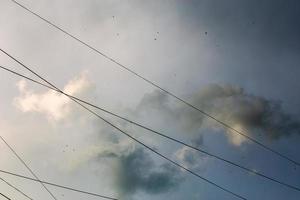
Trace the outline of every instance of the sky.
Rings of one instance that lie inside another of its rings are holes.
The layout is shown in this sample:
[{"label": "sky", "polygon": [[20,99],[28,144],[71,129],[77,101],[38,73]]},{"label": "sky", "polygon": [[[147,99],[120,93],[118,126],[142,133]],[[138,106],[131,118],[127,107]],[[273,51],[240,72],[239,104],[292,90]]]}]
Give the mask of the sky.
[{"label": "sky", "polygon": [[[295,0],[168,0],[162,1],[128,0],[124,1],[110,0],[41,0],[37,1],[19,0],[19,2],[119,62],[162,87],[271,148],[299,162],[300,126],[300,85],[298,80],[300,73],[300,2]],[[0,70],[0,133],[37,175],[40,179],[124,200],[157,200],[172,199],[231,200],[237,198],[180,169],[146,149],[77,105],[67,97]],[[0,0],[0,47],[49,80],[65,92],[83,99],[192,145],[266,175],[300,188],[300,168],[225,128],[135,76],[32,15],[9,0]],[[198,174],[248,199],[296,200],[300,198],[300,192],[267,180],[160,137],[100,111],[94,110],[100,115],[151,147]],[[39,183],[32,182],[0,173],[0,177],[13,184],[34,199],[53,199]],[[0,169],[32,177],[28,171],[4,144],[0,142]],[[47,186],[57,199],[100,199],[86,195]],[[33,75],[2,53],[0,53],[0,64],[36,79]],[[0,180],[0,191],[13,199],[27,199]]]}]

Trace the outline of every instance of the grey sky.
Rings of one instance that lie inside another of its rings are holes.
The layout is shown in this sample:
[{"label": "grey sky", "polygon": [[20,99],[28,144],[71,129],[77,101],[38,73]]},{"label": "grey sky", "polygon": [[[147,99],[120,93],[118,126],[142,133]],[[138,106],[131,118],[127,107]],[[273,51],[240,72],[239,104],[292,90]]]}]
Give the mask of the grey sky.
[{"label": "grey sky", "polygon": [[[100,50],[153,81],[210,112],[238,128],[246,129],[246,133],[262,141],[271,147],[299,161],[299,143],[300,99],[298,78],[300,74],[299,62],[300,40],[300,3],[295,0],[230,0],[146,1],[130,0],[126,1],[108,0],[42,0],[36,1],[20,0],[20,2]],[[0,118],[0,132],[16,149],[38,175],[43,179],[125,199],[203,199],[207,200],[224,199],[233,199],[233,197],[198,179],[173,167],[85,112],[65,98],[1,71]],[[12,54],[66,91],[159,130],[251,168],[296,186],[300,185],[300,173],[299,169],[255,145],[233,136],[229,132],[171,98],[160,93],[154,88],[31,15],[8,0],[0,0],[0,47]],[[138,138],[200,174],[250,199],[299,199],[300,193],[246,173],[170,142],[149,134],[142,130],[101,113]],[[31,176],[24,167],[18,162],[4,145],[0,144],[1,155],[0,168]],[[50,199],[49,195],[39,185],[0,174],[36,199]],[[87,196],[49,187],[59,199],[96,199]],[[4,55],[0,54],[0,64],[28,74]],[[25,199],[1,182],[0,190],[15,199]]]}]

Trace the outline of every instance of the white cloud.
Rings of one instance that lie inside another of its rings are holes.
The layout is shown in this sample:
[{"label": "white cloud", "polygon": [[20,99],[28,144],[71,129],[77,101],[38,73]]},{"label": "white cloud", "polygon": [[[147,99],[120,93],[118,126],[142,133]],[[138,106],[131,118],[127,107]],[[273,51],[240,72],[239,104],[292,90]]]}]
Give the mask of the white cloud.
[{"label": "white cloud", "polygon": [[176,151],[175,156],[178,161],[186,168],[192,170],[203,170],[207,167],[209,160],[207,157],[200,154],[194,150],[191,149],[187,147],[183,147]]},{"label": "white cloud", "polygon": [[[43,92],[36,92],[28,87],[25,80],[22,80],[17,83],[18,90],[19,88],[20,95],[14,99],[14,103],[17,107],[19,109],[23,112],[33,112],[40,113],[46,116],[50,120],[55,120],[55,121],[63,119],[69,115],[72,109],[71,104],[70,105],[71,100],[67,97],[54,91],[50,90]],[[72,95],[79,95],[89,90],[92,86],[91,82],[87,78],[87,74],[83,72],[80,76],[73,79],[66,84],[63,90],[66,93]]]},{"label": "white cloud", "polygon": [[[233,132],[233,131],[228,129],[227,132],[229,135],[229,137],[228,137],[231,144],[232,144],[239,147],[245,143],[249,142],[246,137],[243,136],[236,133],[237,132]],[[242,132],[246,134],[247,135],[249,135],[249,133],[245,132],[246,131],[241,129],[243,128],[239,125],[234,125],[233,127],[234,129]]]}]

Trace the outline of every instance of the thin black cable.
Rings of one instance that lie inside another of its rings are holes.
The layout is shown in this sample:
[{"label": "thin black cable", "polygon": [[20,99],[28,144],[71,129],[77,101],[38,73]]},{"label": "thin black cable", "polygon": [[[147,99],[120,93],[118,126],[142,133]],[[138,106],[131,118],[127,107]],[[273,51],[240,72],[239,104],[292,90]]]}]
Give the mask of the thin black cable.
[{"label": "thin black cable", "polygon": [[24,75],[18,73],[2,66],[0,66],[2,69],[24,78],[43,86],[62,94],[75,99],[90,106],[100,110],[111,115],[128,122],[132,124],[142,128],[158,135],[165,138],[175,142],[192,149],[200,152],[214,158],[222,161],[226,163],[234,166],[244,170],[251,173],[252,174],[262,177],[277,183],[295,190],[300,191],[300,188],[291,185],[280,181],[251,169],[223,158],[217,155],[213,154],[201,149],[186,143],[175,138],[169,136],[150,128],[145,126],[126,118],[112,112],[100,107],[79,98],[58,90],[33,79],[30,78]]},{"label": "thin black cable", "polygon": [[[13,153],[18,159],[27,169],[36,179],[40,179],[38,177],[31,169],[26,163],[18,154],[8,143],[0,134],[0,138]],[[48,188],[42,183],[41,184],[46,191],[50,194],[53,199],[57,200],[56,198]]]},{"label": "thin black cable", "polygon": [[199,112],[208,118],[209,118],[217,122],[223,126],[229,129],[235,133],[240,135],[267,150],[271,152],[288,161],[293,163],[298,166],[300,166],[300,163],[285,155],[267,146],[261,142],[234,128],[230,125],[218,119],[212,115],[197,107],[166,89],[163,88],[157,84],[141,75],[133,70],[107,55],[75,36],[64,30],[50,21],[44,18],[18,2],[14,0],[10,0],[14,3],[21,7],[50,25],[55,28],[72,38],[90,49],[100,55],[109,60],[130,73],[141,79],[160,90],[176,99],[186,105],[190,107]]},{"label": "thin black cable", "polygon": [[42,183],[47,185],[56,187],[80,193],[85,194],[92,196],[99,197],[104,199],[115,200],[119,200],[116,198],[110,197],[102,195],[95,193],[89,192],[82,190],[71,187],[66,186],[58,184],[45,181],[32,178],[22,175],[7,171],[3,170],[0,169],[0,172],[6,174],[28,180],[37,182]]},{"label": "thin black cable", "polygon": [[67,97],[73,98],[83,103],[100,110],[111,115],[128,122],[132,124],[142,128],[158,135],[165,138],[175,142],[192,149],[200,152],[214,158],[218,160],[220,160],[226,163],[239,168],[245,171],[250,173],[264,178],[284,186],[295,190],[300,191],[300,188],[297,187],[283,182],[258,172],[254,170],[228,160],[217,155],[213,154],[201,149],[188,144],[184,142],[169,136],[157,131],[145,126],[126,118],[107,110],[79,98],[68,94],[62,91],[60,91],[56,89],[24,75],[9,69],[0,65],[0,68],[6,71],[26,79],[35,83],[64,95],[69,96]]},{"label": "thin black cable", "polygon": [[4,179],[0,177],[0,181],[1,180],[8,185],[21,194],[27,198],[31,200],[33,200],[33,199],[19,189]]},{"label": "thin black cable", "polygon": [[4,197],[9,200],[12,200],[10,198],[0,192],[0,195]]},{"label": "thin black cable", "polygon": [[[247,200],[246,198],[231,191],[205,178],[194,172],[174,161],[162,154],[155,150],[155,149],[148,146],[139,140],[129,134],[112,123],[87,107],[75,99],[69,96],[65,95],[67,97],[83,108],[103,121],[120,132],[133,140],[152,152],[168,161],[180,168],[203,180],[212,185],[236,197],[240,199]],[[37,73],[17,59],[12,56],[6,52],[4,50],[0,49],[3,52],[12,59],[18,63],[24,68],[26,69],[49,85],[57,90],[61,93],[63,94],[63,91],[62,91],[54,85]]]}]

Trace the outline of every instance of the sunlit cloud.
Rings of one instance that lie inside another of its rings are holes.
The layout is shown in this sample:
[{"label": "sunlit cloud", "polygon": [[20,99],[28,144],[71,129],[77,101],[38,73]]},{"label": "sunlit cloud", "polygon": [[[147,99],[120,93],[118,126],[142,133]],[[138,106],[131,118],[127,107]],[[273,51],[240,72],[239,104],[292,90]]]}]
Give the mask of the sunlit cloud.
[{"label": "sunlit cloud", "polygon": [[[58,121],[68,117],[72,109],[71,104],[70,105],[71,100],[67,97],[63,95],[51,90],[47,90],[46,92],[36,92],[32,89],[28,87],[26,80],[22,80],[17,83],[18,88],[20,95],[14,99],[14,103],[18,109],[24,112],[33,112],[42,114],[46,116],[50,120]],[[90,89],[92,86],[91,82],[87,78],[86,73],[82,73],[80,76],[75,78],[71,80],[64,86],[63,91],[68,94],[73,95],[79,95]]]}]

